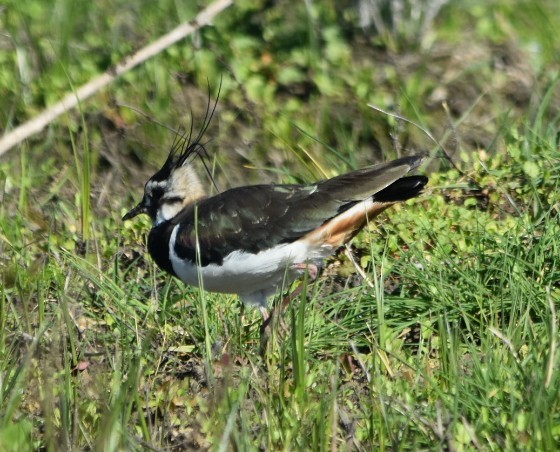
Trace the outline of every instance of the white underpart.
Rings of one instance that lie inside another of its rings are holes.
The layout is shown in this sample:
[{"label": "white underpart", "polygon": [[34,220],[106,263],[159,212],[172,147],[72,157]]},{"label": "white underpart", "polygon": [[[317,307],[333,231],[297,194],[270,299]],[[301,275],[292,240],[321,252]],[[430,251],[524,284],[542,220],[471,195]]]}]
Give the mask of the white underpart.
[{"label": "white underpart", "polygon": [[238,294],[246,304],[266,306],[267,298],[299,277],[305,270],[305,266],[297,265],[307,263],[320,266],[323,259],[332,253],[332,246],[313,246],[303,241],[299,241],[288,244],[282,244],[268,250],[254,254],[241,251],[234,251],[224,258],[222,265],[212,264],[202,267],[198,267],[192,262],[180,258],[175,251],[174,246],[179,225],[173,230],[169,244],[170,259],[175,272],[182,281],[190,285],[199,286],[199,277],[202,281],[203,289],[214,292],[231,293]]}]

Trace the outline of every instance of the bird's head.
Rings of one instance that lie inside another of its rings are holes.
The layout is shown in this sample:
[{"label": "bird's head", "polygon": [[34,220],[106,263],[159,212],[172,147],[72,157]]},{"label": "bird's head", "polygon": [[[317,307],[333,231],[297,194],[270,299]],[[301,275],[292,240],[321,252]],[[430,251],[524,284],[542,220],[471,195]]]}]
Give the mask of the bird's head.
[{"label": "bird's head", "polygon": [[140,214],[148,214],[156,225],[173,218],[182,210],[189,205],[205,196],[205,192],[199,179],[193,168],[189,163],[179,166],[166,167],[167,162],[158,172],[147,181],[144,188],[144,195],[141,202],[123,216],[123,221],[129,220]]},{"label": "bird's head", "polygon": [[191,163],[194,157],[199,156],[205,165],[204,158],[207,154],[205,144],[201,141],[209,125],[217,104],[217,99],[213,109],[207,108],[205,119],[201,128],[196,137],[193,138],[193,130],[191,125],[191,131],[182,134],[178,133],[170,152],[164,164],[146,183],[144,189],[144,195],[140,203],[123,216],[123,221],[131,219],[140,214],[146,214],[150,216],[155,225],[171,219],[188,206],[207,195]]}]

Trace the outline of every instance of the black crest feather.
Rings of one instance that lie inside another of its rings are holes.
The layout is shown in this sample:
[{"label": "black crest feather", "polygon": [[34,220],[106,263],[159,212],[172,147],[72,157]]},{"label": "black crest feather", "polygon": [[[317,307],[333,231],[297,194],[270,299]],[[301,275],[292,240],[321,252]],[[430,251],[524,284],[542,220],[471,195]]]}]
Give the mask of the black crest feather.
[{"label": "black crest feather", "polygon": [[213,106],[210,101],[211,96],[210,89],[208,85],[208,101],[203,123],[195,137],[194,134],[194,119],[191,110],[191,122],[189,130],[179,128],[175,135],[175,137],[167,158],[160,170],[153,175],[151,180],[162,181],[169,178],[173,170],[182,166],[189,162],[189,159],[200,158],[207,172],[213,181],[210,170],[207,164],[208,152],[206,148],[207,142],[203,141],[204,136],[211,122],[217,107],[220,95],[222,82],[220,80],[217,96]]}]

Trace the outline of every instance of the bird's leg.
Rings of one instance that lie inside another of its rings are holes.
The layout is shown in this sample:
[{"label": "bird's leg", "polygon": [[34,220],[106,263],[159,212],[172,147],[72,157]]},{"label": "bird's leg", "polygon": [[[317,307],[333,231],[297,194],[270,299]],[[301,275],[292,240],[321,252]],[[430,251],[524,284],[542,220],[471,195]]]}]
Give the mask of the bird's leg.
[{"label": "bird's leg", "polygon": [[[267,341],[270,336],[276,316],[280,319],[282,329],[286,332],[287,328],[281,316],[284,311],[289,304],[300,296],[304,286],[300,284],[295,290],[283,297],[281,302],[279,303],[269,312],[267,308],[263,307],[260,308],[263,319],[263,323],[261,327],[261,352],[263,352],[266,346]],[[317,265],[309,263],[299,263],[292,266],[293,269],[300,270],[307,270],[308,274],[309,282],[314,281],[317,277],[319,270]]]},{"label": "bird's leg", "polygon": [[[308,276],[308,281],[313,282],[317,277],[319,271],[317,265],[308,263],[302,263],[298,264],[294,264],[292,268],[300,270],[307,270]],[[294,300],[301,295],[304,285],[299,285],[296,289],[289,294],[283,297],[282,303],[279,306],[279,314],[283,313],[283,312],[292,300]]]}]

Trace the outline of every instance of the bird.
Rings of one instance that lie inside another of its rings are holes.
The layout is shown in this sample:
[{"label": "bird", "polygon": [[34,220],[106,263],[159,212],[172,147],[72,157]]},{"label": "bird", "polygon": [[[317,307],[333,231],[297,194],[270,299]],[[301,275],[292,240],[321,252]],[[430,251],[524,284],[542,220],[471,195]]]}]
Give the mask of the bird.
[{"label": "bird", "polygon": [[428,181],[427,176],[407,174],[420,166],[424,158],[421,154],[361,168],[326,180],[304,184],[261,184],[236,187],[210,196],[192,165],[194,157],[204,155],[207,151],[201,140],[207,123],[193,140],[185,134],[173,144],[164,164],[145,184],[142,200],[122,217],[124,221],[146,213],[154,223],[147,241],[148,252],[159,267],[189,285],[202,287],[205,291],[237,294],[245,304],[259,307],[265,321],[269,318],[268,300],[307,272],[314,279],[325,259],[350,240],[370,221],[393,204],[419,196]]}]

